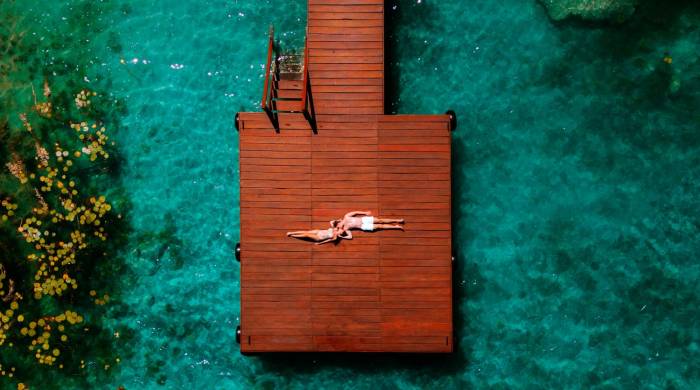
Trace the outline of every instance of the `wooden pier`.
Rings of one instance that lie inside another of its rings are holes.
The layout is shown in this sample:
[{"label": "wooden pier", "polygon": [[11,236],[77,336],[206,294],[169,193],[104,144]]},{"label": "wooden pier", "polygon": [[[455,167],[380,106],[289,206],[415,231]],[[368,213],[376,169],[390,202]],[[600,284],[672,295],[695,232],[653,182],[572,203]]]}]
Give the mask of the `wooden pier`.
[{"label": "wooden pier", "polygon": [[[380,0],[308,0],[308,38],[300,74],[296,78],[273,73],[266,82],[261,113],[238,113],[236,123],[240,133],[241,297],[241,323],[238,335],[242,352],[451,352],[453,348],[452,315],[451,207],[451,115],[384,115],[384,2]],[[316,245],[284,236],[287,231],[329,228],[329,221],[353,210],[370,210],[377,216],[405,218],[405,231],[353,232],[354,238],[334,244]],[[275,61],[274,56],[268,56],[268,70]]]}]

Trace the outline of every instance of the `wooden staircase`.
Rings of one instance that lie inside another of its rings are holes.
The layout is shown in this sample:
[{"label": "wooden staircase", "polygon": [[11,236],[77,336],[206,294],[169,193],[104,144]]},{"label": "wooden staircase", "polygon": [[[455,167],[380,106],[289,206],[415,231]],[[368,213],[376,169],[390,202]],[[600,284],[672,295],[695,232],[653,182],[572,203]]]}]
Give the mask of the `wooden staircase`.
[{"label": "wooden staircase", "polygon": [[276,70],[273,74],[272,99],[272,111],[278,113],[301,113],[304,111],[302,95],[303,91],[304,76],[303,71],[303,60],[301,56],[292,54],[278,56],[276,63]]},{"label": "wooden staircase", "polygon": [[294,54],[278,54],[274,39],[274,29],[270,27],[268,54],[262,103],[262,109],[266,112],[276,131],[279,132],[279,114],[288,113],[302,113],[315,133],[316,131],[315,122],[309,86],[310,85],[308,67],[308,44],[304,47],[304,55]]}]

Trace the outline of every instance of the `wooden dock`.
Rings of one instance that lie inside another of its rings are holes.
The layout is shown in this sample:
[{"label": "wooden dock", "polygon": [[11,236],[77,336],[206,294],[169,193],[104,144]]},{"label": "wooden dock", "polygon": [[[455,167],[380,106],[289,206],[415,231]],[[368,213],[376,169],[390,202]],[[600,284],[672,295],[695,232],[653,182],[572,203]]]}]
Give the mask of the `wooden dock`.
[{"label": "wooden dock", "polygon": [[[293,96],[300,91],[311,98],[302,105],[313,105],[312,114],[282,110],[280,105],[298,102],[277,99],[276,113],[238,113],[236,122],[240,133],[241,299],[240,347],[242,352],[451,352],[453,348],[452,315],[451,206],[451,117],[447,115],[384,115],[384,4],[382,0],[309,0],[307,49],[304,60],[307,73],[302,80],[269,80],[273,96]],[[405,218],[405,231],[353,232],[355,238],[335,244],[316,245],[284,236],[286,231],[329,228],[329,221],[353,210],[370,210],[377,216]]]}]

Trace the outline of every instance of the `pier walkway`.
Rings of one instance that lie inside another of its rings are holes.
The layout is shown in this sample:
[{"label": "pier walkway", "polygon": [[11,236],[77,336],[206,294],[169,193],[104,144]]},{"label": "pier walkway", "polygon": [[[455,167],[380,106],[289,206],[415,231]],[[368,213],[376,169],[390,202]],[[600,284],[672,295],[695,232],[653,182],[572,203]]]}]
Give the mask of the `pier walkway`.
[{"label": "pier walkway", "polygon": [[[451,244],[451,117],[447,115],[384,115],[384,3],[380,0],[309,0],[307,49],[301,78],[271,77],[268,112],[237,114],[237,126],[240,132],[241,298],[240,346],[242,352],[309,352],[313,351],[360,352],[449,352],[453,350]],[[287,231],[329,228],[329,221],[354,210],[371,210],[375,216],[405,218],[405,231],[353,232],[354,239],[320,245],[285,237]],[[313,108],[308,113],[291,106],[300,100]],[[294,97],[295,90],[304,94],[301,99],[283,100],[284,95]]]}]

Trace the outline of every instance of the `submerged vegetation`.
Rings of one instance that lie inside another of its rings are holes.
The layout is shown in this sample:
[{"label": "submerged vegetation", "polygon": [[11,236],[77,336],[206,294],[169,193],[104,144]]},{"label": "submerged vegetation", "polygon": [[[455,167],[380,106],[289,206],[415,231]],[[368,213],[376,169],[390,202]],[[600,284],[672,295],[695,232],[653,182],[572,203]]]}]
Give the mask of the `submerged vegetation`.
[{"label": "submerged vegetation", "polygon": [[607,20],[620,22],[625,20],[633,14],[638,3],[638,0],[540,0],[542,4],[546,7],[551,18],[555,20],[560,20],[574,16],[586,20]]},{"label": "submerged vegetation", "polygon": [[[0,129],[2,166],[6,168],[0,176],[0,196],[2,208],[0,212],[0,244],[2,256],[0,267],[0,296],[2,308],[0,335],[0,347],[4,358],[26,354],[33,356],[37,363],[64,368],[65,359],[76,359],[75,355],[64,357],[74,351],[74,340],[82,337],[99,318],[85,319],[88,315],[75,308],[90,300],[96,305],[103,305],[111,299],[107,292],[88,287],[95,283],[83,283],[88,276],[83,271],[94,267],[96,262],[111,261],[105,242],[110,238],[108,228],[121,218],[104,195],[99,195],[91,179],[107,172],[111,146],[105,125],[83,109],[55,111],[47,94],[46,101],[34,103],[30,112],[19,114],[22,124],[21,128],[12,128],[6,120]],[[16,367],[12,364],[3,373],[11,377]]]},{"label": "submerged vegetation", "polygon": [[0,3],[0,49],[4,53],[0,59],[0,377],[0,382],[17,383],[17,388],[27,388],[26,378],[39,382],[38,367],[47,367],[48,375],[63,375],[78,378],[86,376],[87,366],[96,366],[107,371],[120,360],[113,351],[114,334],[101,325],[102,306],[111,301],[114,274],[122,265],[117,253],[125,224],[122,212],[126,205],[119,195],[114,182],[118,174],[115,145],[110,139],[110,127],[117,127],[114,118],[104,108],[116,103],[108,95],[86,87],[77,75],[57,74],[51,67],[70,65],[74,69],[85,68],[70,59],[55,58],[44,62],[40,57],[41,39],[20,29],[20,19],[14,16],[10,3]]}]

